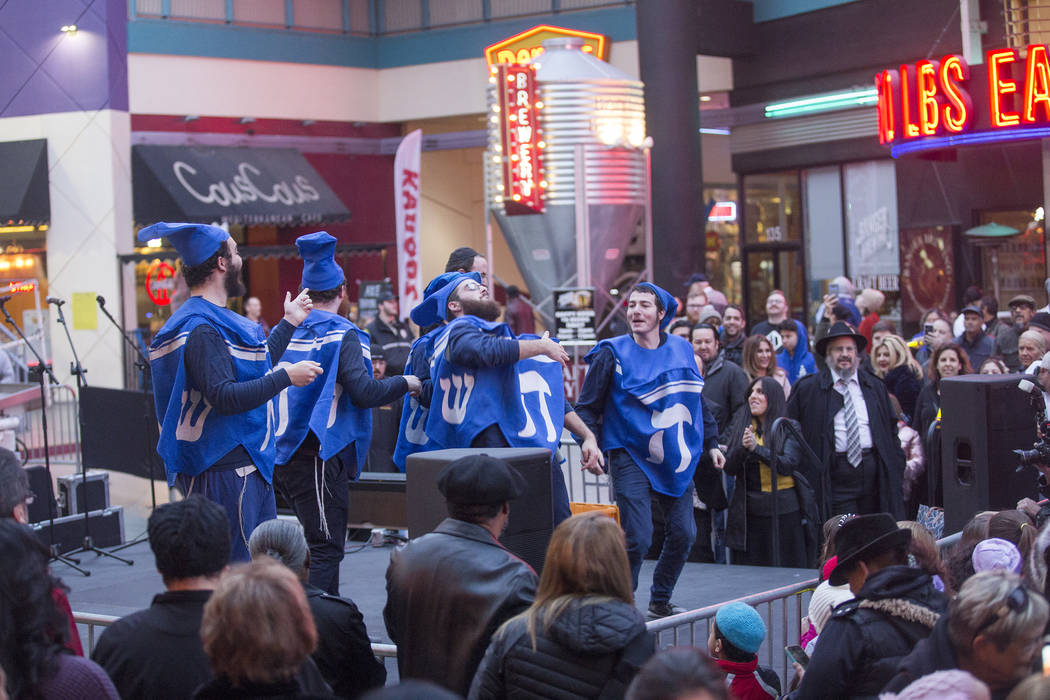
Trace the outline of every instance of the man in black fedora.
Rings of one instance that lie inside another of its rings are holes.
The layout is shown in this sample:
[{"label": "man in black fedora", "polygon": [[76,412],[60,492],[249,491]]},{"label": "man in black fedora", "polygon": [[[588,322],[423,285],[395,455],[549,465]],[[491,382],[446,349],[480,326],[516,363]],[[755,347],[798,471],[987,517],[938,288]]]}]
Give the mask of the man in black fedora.
[{"label": "man in black fedora", "polygon": [[896,418],[883,382],[860,366],[860,354],[866,346],[866,339],[847,323],[838,321],[816,343],[816,352],[826,358],[826,366],[817,374],[802,376],[792,388],[788,405],[788,416],[800,422],[805,440],[819,459],[817,486],[823,517],[839,514],[888,512],[898,519],[905,519],[902,492],[902,479],[906,461],[897,436]]},{"label": "man in black fedora", "polygon": [[895,674],[898,664],[920,641],[928,636],[947,607],[947,597],[935,588],[931,576],[921,569],[907,565],[912,531],[898,527],[893,516],[885,512],[851,518],[840,528],[835,537],[838,562],[828,579],[832,586],[848,584],[855,598],[836,607],[821,633],[799,686],[790,696],[795,700],[810,698],[876,697]]},{"label": "man in black fedora", "polygon": [[535,596],[537,577],[532,568],[502,546],[498,539],[507,524],[511,501],[526,493],[526,481],[508,462],[483,454],[466,456],[451,463],[439,474],[437,486],[445,498],[449,515],[434,531],[417,538],[392,553],[386,576],[388,598],[383,614],[389,636],[397,646],[400,677],[431,681],[465,696],[494,632],[502,623],[528,608]]}]

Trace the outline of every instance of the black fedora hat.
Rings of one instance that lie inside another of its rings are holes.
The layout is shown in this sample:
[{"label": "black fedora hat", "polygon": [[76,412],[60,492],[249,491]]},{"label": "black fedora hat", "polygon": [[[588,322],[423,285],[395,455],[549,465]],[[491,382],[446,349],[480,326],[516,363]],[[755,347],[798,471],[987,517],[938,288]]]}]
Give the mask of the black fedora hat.
[{"label": "black fedora hat", "polygon": [[909,543],[912,535],[910,530],[898,527],[893,517],[887,512],[854,517],[841,526],[835,536],[835,547],[838,558],[836,567],[832,571],[829,577],[829,584],[835,586],[848,582],[848,576],[859,559],[865,556],[875,555]]},{"label": "black fedora hat", "polygon": [[832,340],[842,337],[849,337],[854,339],[857,345],[858,352],[863,351],[867,344],[866,338],[862,335],[851,325],[843,321],[837,321],[831,325],[827,335],[815,342],[815,346],[819,355],[826,355],[826,347]]}]

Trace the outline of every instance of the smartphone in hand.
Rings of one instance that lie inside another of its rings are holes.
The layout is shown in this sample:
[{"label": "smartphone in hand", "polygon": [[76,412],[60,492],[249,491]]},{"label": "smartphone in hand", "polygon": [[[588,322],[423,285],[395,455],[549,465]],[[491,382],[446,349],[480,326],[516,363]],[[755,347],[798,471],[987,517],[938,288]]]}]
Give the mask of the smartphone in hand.
[{"label": "smartphone in hand", "polygon": [[785,652],[790,662],[798,663],[801,667],[806,668],[810,659],[801,646],[795,645],[790,645],[785,647]]}]

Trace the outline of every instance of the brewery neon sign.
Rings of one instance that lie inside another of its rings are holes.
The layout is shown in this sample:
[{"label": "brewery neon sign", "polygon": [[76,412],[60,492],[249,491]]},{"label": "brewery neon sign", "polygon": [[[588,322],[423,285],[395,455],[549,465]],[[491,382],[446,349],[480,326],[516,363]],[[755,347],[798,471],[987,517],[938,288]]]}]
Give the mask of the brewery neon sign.
[{"label": "brewery neon sign", "polygon": [[493,107],[500,124],[501,139],[499,155],[495,156],[502,163],[502,183],[498,185],[507,215],[544,213],[543,191],[547,184],[542,175],[541,151],[545,146],[539,126],[539,112],[543,103],[536,98],[535,66],[528,64],[504,64],[492,69],[495,75],[499,103]]},{"label": "brewery neon sign", "polygon": [[485,48],[485,57],[490,66],[501,64],[526,63],[543,53],[542,41],[552,38],[567,37],[583,38],[584,43],[581,50],[603,60],[607,59],[608,40],[604,35],[547,25],[540,25],[491,45]]},{"label": "brewery neon sign", "polygon": [[1047,137],[1050,127],[1050,59],[1046,45],[1035,44],[1028,47],[1024,56],[1016,49],[1004,48],[987,51],[985,65],[970,67],[960,55],[949,55],[937,60],[924,60],[883,71],[876,75],[878,131],[879,142],[891,147],[894,157],[911,152],[963,145]]},{"label": "brewery neon sign", "polygon": [[170,304],[174,291],[174,283],[175,271],[171,264],[156,259],[147,269],[145,288],[147,295],[155,304],[162,306]]}]

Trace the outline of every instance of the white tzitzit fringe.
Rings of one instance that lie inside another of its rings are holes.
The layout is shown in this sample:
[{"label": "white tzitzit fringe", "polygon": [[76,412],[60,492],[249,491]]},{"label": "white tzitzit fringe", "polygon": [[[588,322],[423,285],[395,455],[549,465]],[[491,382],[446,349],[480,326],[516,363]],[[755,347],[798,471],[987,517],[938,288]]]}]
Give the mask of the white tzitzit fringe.
[{"label": "white tzitzit fringe", "polygon": [[320,527],[326,539],[331,539],[330,533],[326,517],[324,506],[325,474],[324,472],[325,462],[321,460],[320,477],[318,481],[317,456],[314,457],[314,470],[315,492],[316,493],[320,519]]}]

